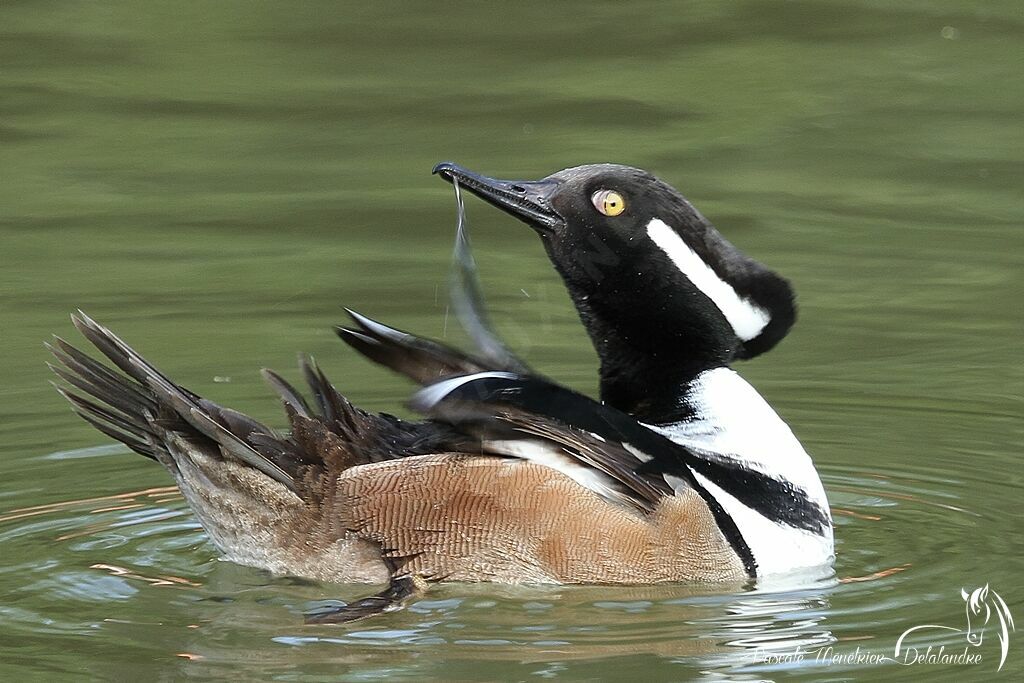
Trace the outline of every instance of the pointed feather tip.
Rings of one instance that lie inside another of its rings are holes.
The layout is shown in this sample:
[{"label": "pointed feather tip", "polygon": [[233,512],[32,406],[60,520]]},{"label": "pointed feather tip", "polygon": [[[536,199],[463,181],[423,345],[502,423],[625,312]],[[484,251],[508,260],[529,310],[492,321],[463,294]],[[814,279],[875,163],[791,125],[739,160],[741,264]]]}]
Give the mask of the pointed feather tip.
[{"label": "pointed feather tip", "polygon": [[[117,361],[101,348],[104,343],[113,347],[127,358],[130,363],[138,367],[145,367],[140,365],[140,361],[145,362],[131,347],[109,329],[98,323],[80,309],[75,313],[71,314],[71,318],[74,325],[88,340],[99,348],[112,360]],[[99,337],[102,341],[98,342],[95,337]]]},{"label": "pointed feather tip", "polygon": [[364,332],[393,340],[400,341],[408,337],[407,333],[374,320],[355,311],[345,308],[346,311],[352,319]]},{"label": "pointed feather tip", "polygon": [[323,375],[314,357],[311,355],[301,351],[298,355],[299,365],[299,369],[306,377],[308,382],[310,374],[321,376]]},{"label": "pointed feather tip", "polygon": [[102,328],[96,321],[86,314],[83,310],[79,308],[69,316],[77,329],[81,330],[85,327],[102,330]]},{"label": "pointed feather tip", "polygon": [[62,354],[68,356],[72,356],[75,349],[71,344],[61,337],[56,334],[52,335],[52,340],[43,343],[53,354],[59,358]]},{"label": "pointed feather tip", "polygon": [[81,332],[85,324],[82,318],[80,317],[81,311],[79,310],[78,312],[70,314],[70,319],[74,327]]},{"label": "pointed feather tip", "polygon": [[70,404],[72,411],[81,416],[89,413],[83,405],[84,399],[68,390],[67,388],[52,380],[48,380],[49,384]]},{"label": "pointed feather tip", "polygon": [[277,372],[269,368],[261,368],[260,373],[261,377],[273,388],[276,390],[283,388],[287,389],[298,397],[301,398],[288,381]]},{"label": "pointed feather tip", "polygon": [[268,368],[261,368],[259,372],[263,380],[275,390],[282,385],[287,385],[287,382],[279,374]]},{"label": "pointed feather tip", "polygon": [[348,344],[353,345],[359,343],[374,346],[380,346],[380,341],[360,331],[340,326],[336,326],[334,329],[337,336]]},{"label": "pointed feather tip", "polygon": [[267,383],[279,396],[286,408],[286,410],[293,411],[305,417],[310,417],[310,413],[309,408],[303,396],[286,380],[280,375],[274,371],[268,368],[262,368],[260,374]]},{"label": "pointed feather tip", "polygon": [[[67,350],[73,347],[57,335],[53,335],[52,341],[44,341],[43,345],[55,359],[63,365],[68,365],[72,362],[73,354]],[[51,364],[47,360],[47,365]]]},{"label": "pointed feather tip", "polygon": [[370,319],[354,310],[347,307],[343,307],[343,309],[346,313],[356,324],[363,327],[365,322],[372,322]]},{"label": "pointed feather tip", "polygon": [[79,309],[76,313],[71,314],[71,318],[72,322],[78,331],[92,343],[99,347],[102,342],[97,342],[96,337],[122,351],[123,342],[114,335],[107,329]]}]

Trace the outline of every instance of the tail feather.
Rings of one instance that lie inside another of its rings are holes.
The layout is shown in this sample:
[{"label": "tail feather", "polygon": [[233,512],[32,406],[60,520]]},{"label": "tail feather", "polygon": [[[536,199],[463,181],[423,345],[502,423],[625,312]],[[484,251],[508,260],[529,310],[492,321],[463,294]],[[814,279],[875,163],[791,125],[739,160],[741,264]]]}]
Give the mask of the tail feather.
[{"label": "tail feather", "polygon": [[311,413],[309,407],[304,398],[294,387],[275,372],[269,369],[264,368],[261,372],[262,376],[281,398],[286,408],[290,413],[294,413],[304,417],[310,417]]},{"label": "tail feather", "polygon": [[309,402],[288,382],[268,369],[262,373],[283,400],[291,425],[291,435],[283,435],[244,414],[211,402],[175,383],[109,330],[80,311],[71,317],[76,327],[120,372],[100,363],[60,338],[47,345],[57,362],[49,367],[68,385],[57,387],[78,415],[103,433],[176,472],[181,458],[189,458],[189,447],[204,457],[228,459],[254,469],[300,495],[323,478],[355,465],[413,455],[466,448],[466,438],[448,426],[430,422],[406,422],[392,416],[371,414],[352,405],[331,383],[311,358],[301,357],[300,367],[315,400]]},{"label": "tail feather", "polygon": [[155,451],[151,446],[123,433],[111,428],[109,425],[82,412],[76,413],[85,421],[101,432],[110,437],[121,442],[135,452],[155,461],[160,461]]},{"label": "tail feather", "polygon": [[71,317],[75,327],[100,351],[121,370],[141,384],[152,389],[155,384],[168,393],[178,393],[194,402],[199,397],[187,390],[176,385],[109,330],[97,323],[80,310]]},{"label": "tail feather", "polygon": [[60,364],[46,364],[54,373],[85,396],[55,384],[57,391],[69,401],[77,414],[105,434],[124,443],[133,450],[151,459],[159,460],[151,438],[151,431],[146,428],[146,415],[157,412],[157,405],[150,394],[127,382],[123,378],[81,352],[59,337],[54,337],[53,343],[44,344]]},{"label": "tail feather", "polygon": [[106,435],[123,443],[136,452],[154,460],[159,460],[148,438],[148,434],[137,428],[136,423],[132,423],[73,393],[55,384],[56,390],[67,400],[72,404],[72,408],[81,418]]},{"label": "tail feather", "polygon": [[300,356],[300,366],[307,383],[311,390],[322,417],[329,422],[350,422],[351,415],[356,410],[348,400],[335,389],[311,357]]},{"label": "tail feather", "polygon": [[57,388],[80,415],[107,435],[118,439],[140,454],[170,463],[172,459],[164,444],[169,437],[168,431],[194,432],[214,442],[224,454],[256,469],[296,492],[295,479],[275,462],[264,456],[244,440],[251,434],[273,435],[272,430],[249,418],[204,400],[170,380],[113,333],[80,311],[71,317],[78,330],[118,368],[129,377],[120,376],[59,338],[50,348],[56,359],[65,367],[51,366],[57,375],[101,404],[63,388]]},{"label": "tail feather", "polygon": [[[134,414],[140,404],[125,399],[122,392],[103,386],[98,387],[80,376],[51,363],[47,363],[48,368],[61,379],[80,391],[91,397],[107,402],[110,406],[125,414]],[[70,400],[70,395],[63,391],[60,386],[54,383],[57,390]]]},{"label": "tail feather", "polygon": [[150,432],[143,425],[118,413],[64,389],[58,386],[57,391],[72,403],[74,409],[80,414],[85,413],[108,424],[114,428],[140,439],[145,439]]},{"label": "tail feather", "polygon": [[[59,337],[54,337],[54,344],[44,344],[67,370],[48,364],[57,374],[97,398],[107,401],[113,399],[124,412],[132,415],[141,405],[155,411],[156,404],[151,395],[132,384],[124,382],[120,376],[83,353]],[[77,378],[78,382],[72,382],[71,377]]]}]

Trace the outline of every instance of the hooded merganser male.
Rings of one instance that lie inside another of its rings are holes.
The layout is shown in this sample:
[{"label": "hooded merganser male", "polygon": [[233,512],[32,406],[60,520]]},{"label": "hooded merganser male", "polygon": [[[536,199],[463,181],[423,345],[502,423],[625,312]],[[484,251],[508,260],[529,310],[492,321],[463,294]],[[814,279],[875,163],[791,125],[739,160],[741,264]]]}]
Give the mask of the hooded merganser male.
[{"label": "hooded merganser male", "polygon": [[396,609],[431,582],[443,580],[518,583],[647,583],[671,581],[741,582],[829,564],[834,551],[828,503],[813,464],[790,430],[756,391],[729,368],[729,363],[770,350],[786,333],[796,317],[789,283],[729,244],[677,191],[642,170],[607,164],[575,167],[531,182],[500,181],[445,163],[434,172],[528,223],[539,234],[600,356],[600,403],[539,376],[510,354],[492,348],[474,356],[398,330],[350,311],[354,325],[337,330],[342,339],[365,356],[424,385],[410,401],[428,420],[411,422],[359,410],[338,393],[310,359],[300,364],[315,400],[311,406],[283,377],[263,371],[283,401],[291,429],[288,435],[206,400],[173,382],[111,332],[80,312],[71,318],[83,335],[122,372],[101,364],[59,338],[50,347],[61,365],[53,370],[74,388],[60,388],[79,415],[109,436],[166,467],[216,546],[233,562],[320,580],[389,583],[378,595],[307,617],[313,622],[341,622]]}]

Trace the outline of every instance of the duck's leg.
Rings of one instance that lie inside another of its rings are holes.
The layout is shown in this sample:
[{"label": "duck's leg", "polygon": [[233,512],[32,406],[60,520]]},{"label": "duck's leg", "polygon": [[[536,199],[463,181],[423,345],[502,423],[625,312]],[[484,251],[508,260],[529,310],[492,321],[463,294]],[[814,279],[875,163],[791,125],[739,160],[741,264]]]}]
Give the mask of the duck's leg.
[{"label": "duck's leg", "polygon": [[334,624],[347,623],[378,615],[403,609],[409,600],[424,593],[427,587],[427,581],[421,576],[414,574],[393,574],[387,587],[377,594],[340,606],[332,606],[305,614],[305,624]]}]

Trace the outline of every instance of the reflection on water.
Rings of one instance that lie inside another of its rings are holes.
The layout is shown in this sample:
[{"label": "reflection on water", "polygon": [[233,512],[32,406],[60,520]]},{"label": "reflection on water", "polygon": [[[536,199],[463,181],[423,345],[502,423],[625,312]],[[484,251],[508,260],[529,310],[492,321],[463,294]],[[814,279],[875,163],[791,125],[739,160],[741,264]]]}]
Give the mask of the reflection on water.
[{"label": "reflection on water", "polygon": [[[574,663],[602,660],[624,667],[640,661],[697,672],[760,676],[795,670],[835,672],[858,668],[840,660],[860,646],[889,655],[893,644],[877,636],[879,623],[899,623],[901,611],[918,598],[896,592],[904,574],[924,571],[911,562],[888,567],[887,548],[860,546],[855,561],[841,553],[837,576],[797,577],[738,591],[718,586],[681,585],[636,587],[440,585],[402,612],[344,627],[306,626],[301,615],[324,600],[349,600],[367,593],[367,587],[326,585],[300,579],[274,578],[260,571],[220,562],[174,486],[164,486],[3,511],[0,515],[0,541],[46,542],[54,561],[3,568],[21,573],[19,594],[48,596],[36,611],[10,606],[0,609],[0,623],[6,631],[25,637],[38,631],[80,633],[99,630],[117,641],[140,627],[153,638],[146,646],[199,666],[288,669],[309,662],[308,648],[316,648],[315,661],[410,678],[425,675],[420,656],[441,647],[449,660],[490,663],[552,674],[574,669]],[[823,473],[829,490],[840,490],[842,539],[873,537],[872,528],[896,511],[926,515],[932,525],[943,525],[943,491],[888,477],[883,479],[848,468],[841,473]],[[46,455],[71,462],[129,457],[122,448]],[[140,601],[128,619],[116,605]],[[164,617],[145,618],[147,603]],[[433,675],[445,677],[445,667],[432,664]],[[934,642],[952,644],[956,636],[941,636]],[[387,667],[380,669],[382,653],[387,652]]]},{"label": "reflection on water", "polygon": [[740,671],[747,667],[765,670],[782,665],[784,656],[800,649],[805,651],[822,648],[837,641],[836,637],[827,629],[826,619],[829,603],[826,590],[804,590],[794,594],[780,594],[753,595],[733,600],[724,607],[727,616],[709,624],[713,627],[708,636],[723,644],[722,651],[708,657],[706,661],[709,668],[727,668]]}]

